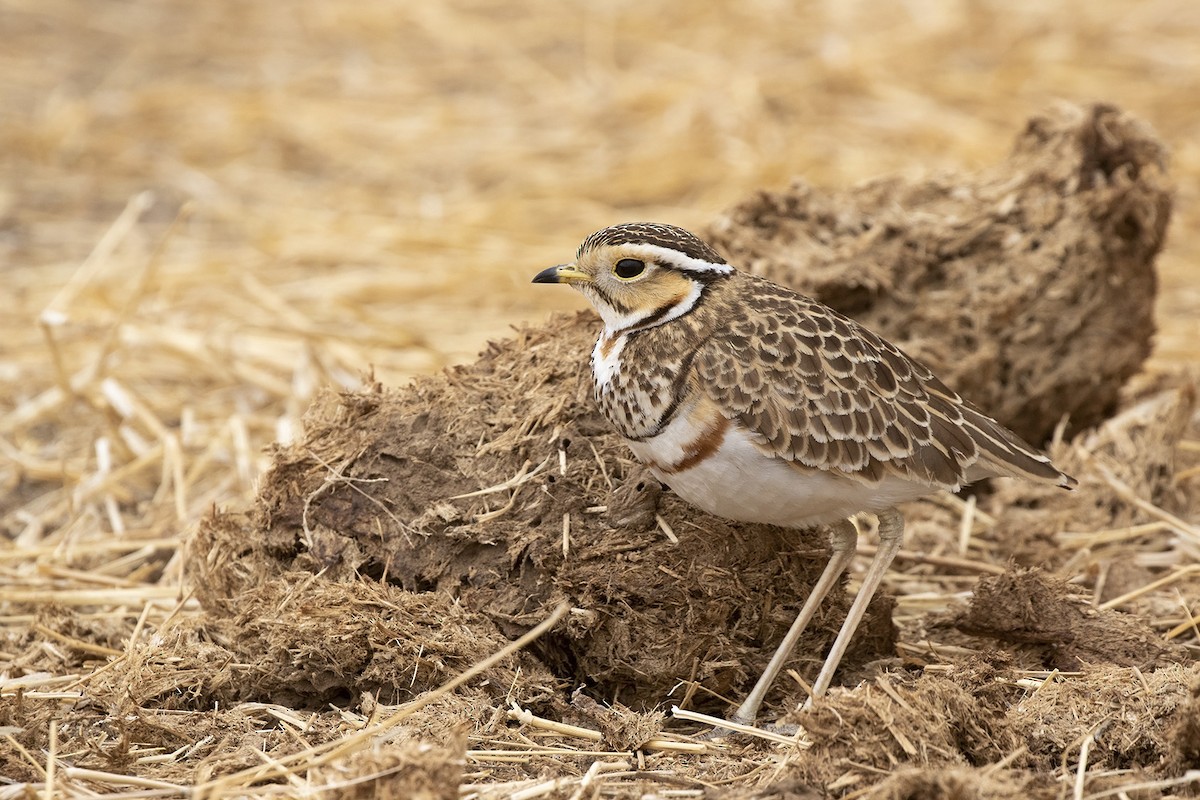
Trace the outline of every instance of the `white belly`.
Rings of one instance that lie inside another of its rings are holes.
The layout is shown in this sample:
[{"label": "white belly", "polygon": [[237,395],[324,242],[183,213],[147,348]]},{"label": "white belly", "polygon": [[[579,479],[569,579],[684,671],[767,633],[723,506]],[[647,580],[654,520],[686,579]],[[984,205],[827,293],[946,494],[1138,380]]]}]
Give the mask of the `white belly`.
[{"label": "white belly", "polygon": [[688,445],[704,430],[695,415],[681,414],[659,436],[640,442],[627,442],[635,455],[680,497],[704,511],[729,519],[791,527],[807,527],[835,522],[862,511],[878,511],[930,493],[936,489],[894,476],[885,476],[878,484],[867,484],[830,472],[798,469],[782,459],[765,454],[752,441],[749,433],[736,423],[730,424],[718,448],[708,457],[691,466],[673,472],[670,467],[685,461]]}]

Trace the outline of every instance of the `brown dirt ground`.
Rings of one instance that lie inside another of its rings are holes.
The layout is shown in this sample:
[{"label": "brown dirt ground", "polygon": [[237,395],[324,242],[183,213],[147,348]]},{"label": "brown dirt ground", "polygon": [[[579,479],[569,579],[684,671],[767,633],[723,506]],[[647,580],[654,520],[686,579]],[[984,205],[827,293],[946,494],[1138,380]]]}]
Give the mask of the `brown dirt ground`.
[{"label": "brown dirt ground", "polygon": [[[498,4],[342,7],[312,0],[288,15],[236,5],[2,8],[5,118],[0,249],[18,309],[6,323],[0,514],[0,798],[78,794],[460,798],[704,797],[708,798],[1194,796],[1199,790],[1200,426],[1193,369],[1200,301],[1191,272],[1200,119],[1180,112],[1200,73],[1189,38],[1200,26],[1191,6],[1145,3],[1108,17],[1082,5],[1055,19],[983,5],[955,16],[904,20],[875,3],[861,12],[808,9],[819,37],[799,39],[742,11],[725,20],[654,5],[687,43],[656,73],[630,46],[654,14],[625,8],[543,19]],[[846,590],[826,602],[767,706],[805,734],[793,744],[738,737],[719,745],[693,739],[704,727],[670,718],[671,705],[720,715],[747,689],[824,563],[821,533],[734,524],[694,512],[642,472],[591,407],[586,367],[595,317],[567,312],[488,346],[476,360],[400,386],[399,377],[463,358],[492,324],[530,314],[528,276],[574,246],[574,234],[632,215],[701,225],[740,263],[823,298],[917,353],[971,397],[1048,448],[1081,483],[1074,493],[1004,481],[908,505],[906,544],[824,704],[795,712],[850,599]],[[1051,78],[1128,106],[1044,103]],[[972,168],[822,189],[915,164]],[[1005,85],[1035,107],[985,113]],[[690,91],[700,78],[731,87],[723,103]],[[759,60],[712,60],[734,40]],[[373,268],[392,252],[403,267],[390,283]],[[561,40],[567,19],[579,29],[578,53]],[[688,165],[721,163],[719,184]]]}]

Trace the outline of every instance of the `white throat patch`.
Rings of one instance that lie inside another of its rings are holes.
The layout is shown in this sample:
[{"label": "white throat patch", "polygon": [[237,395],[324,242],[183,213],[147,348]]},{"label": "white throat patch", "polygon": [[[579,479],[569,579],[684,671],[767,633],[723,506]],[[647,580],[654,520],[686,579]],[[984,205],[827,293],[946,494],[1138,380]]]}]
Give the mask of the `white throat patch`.
[{"label": "white throat patch", "polygon": [[614,341],[607,330],[601,335],[594,348],[591,361],[596,387],[602,389],[608,386],[616,378],[620,371],[620,358],[627,339],[627,335],[621,335]]}]

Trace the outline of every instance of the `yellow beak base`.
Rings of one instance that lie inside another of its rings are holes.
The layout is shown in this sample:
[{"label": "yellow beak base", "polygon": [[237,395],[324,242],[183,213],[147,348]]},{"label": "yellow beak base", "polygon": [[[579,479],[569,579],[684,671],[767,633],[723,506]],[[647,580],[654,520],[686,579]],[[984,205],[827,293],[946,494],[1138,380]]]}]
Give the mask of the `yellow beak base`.
[{"label": "yellow beak base", "polygon": [[573,264],[554,266],[541,271],[533,277],[532,283],[569,283],[585,282],[591,279],[587,274],[575,268]]}]

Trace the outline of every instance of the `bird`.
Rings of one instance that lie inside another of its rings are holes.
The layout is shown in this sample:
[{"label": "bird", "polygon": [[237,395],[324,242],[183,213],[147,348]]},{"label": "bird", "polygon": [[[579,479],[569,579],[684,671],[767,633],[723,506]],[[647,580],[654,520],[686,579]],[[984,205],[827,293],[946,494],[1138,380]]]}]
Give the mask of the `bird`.
[{"label": "bird", "polygon": [[700,237],[673,225],[637,221],[609,226],[585,238],[572,261],[537,272],[532,283],[566,284],[584,294],[604,323],[591,355],[594,396],[602,415],[654,476],[693,507],[730,520],[797,528],[829,527],[831,558],[755,686],[729,719],[753,725],[766,695],[813,615],[855,556],[858,535],[852,517],[864,511],[877,516],[879,545],[844,622],[812,686],[807,704],[822,699],[865,611],[902,543],[904,520],[896,505],[942,490],[953,491],[986,477],[1014,477],[1071,488],[1077,483],[1046,456],[947,387],[928,367],[856,321],[798,292],[736,268]]}]

